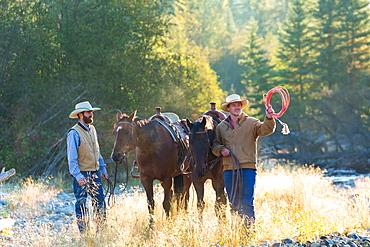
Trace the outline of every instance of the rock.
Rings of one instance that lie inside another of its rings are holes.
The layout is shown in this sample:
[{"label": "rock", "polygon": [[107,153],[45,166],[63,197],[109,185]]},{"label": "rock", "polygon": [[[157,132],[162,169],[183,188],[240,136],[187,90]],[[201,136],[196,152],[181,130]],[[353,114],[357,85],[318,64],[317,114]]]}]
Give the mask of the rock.
[{"label": "rock", "polygon": [[8,201],[4,200],[0,200],[0,204],[3,205],[7,205],[10,203]]},{"label": "rock", "polygon": [[293,244],[293,240],[289,238],[285,238],[287,239],[283,239],[282,242],[281,240],[282,244]]},{"label": "rock", "polygon": [[14,219],[8,218],[4,218],[0,219],[0,232],[4,231],[6,229],[12,229],[14,225],[15,221]]}]

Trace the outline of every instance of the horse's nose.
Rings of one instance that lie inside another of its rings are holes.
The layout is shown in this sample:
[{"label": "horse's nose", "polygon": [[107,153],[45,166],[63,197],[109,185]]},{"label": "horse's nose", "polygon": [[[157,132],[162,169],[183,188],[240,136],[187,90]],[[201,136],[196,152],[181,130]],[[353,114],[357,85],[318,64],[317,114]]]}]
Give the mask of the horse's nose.
[{"label": "horse's nose", "polygon": [[205,174],[205,168],[202,168],[198,167],[197,166],[196,171],[199,177],[200,176],[204,176]]},{"label": "horse's nose", "polygon": [[111,157],[113,161],[117,162],[120,161],[120,160],[122,156],[122,154],[120,153],[112,153]]}]

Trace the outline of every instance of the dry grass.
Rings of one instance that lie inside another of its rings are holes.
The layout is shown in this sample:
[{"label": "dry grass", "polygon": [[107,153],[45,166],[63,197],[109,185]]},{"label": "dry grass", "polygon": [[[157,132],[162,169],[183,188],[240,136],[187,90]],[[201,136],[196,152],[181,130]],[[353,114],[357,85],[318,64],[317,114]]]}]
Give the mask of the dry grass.
[{"label": "dry grass", "polygon": [[216,198],[209,182],[206,183],[206,207],[202,222],[199,218],[196,208],[195,190],[191,187],[191,196],[188,212],[175,212],[173,217],[166,219],[162,206],[162,190],[159,186],[155,186],[155,224],[150,227],[145,193],[138,186],[130,189],[116,197],[116,205],[108,210],[108,228],[106,232],[96,235],[93,230],[83,240],[79,235],[75,222],[63,225],[56,229],[49,224],[41,224],[37,225],[35,219],[43,215],[47,215],[42,206],[48,201],[54,198],[58,191],[53,187],[47,186],[29,180],[13,191],[8,199],[11,203],[12,217],[21,218],[25,220],[23,227],[16,226],[12,237],[13,241],[8,246],[184,246],[246,246],[263,243],[268,240],[280,240],[284,238],[292,238],[302,241],[311,240],[321,235],[336,232],[342,233],[366,231],[370,226],[369,206],[370,190],[370,179],[365,177],[356,181],[356,188],[339,188],[334,186],[328,181],[324,179],[321,170],[307,167],[288,168],[279,166],[267,171],[259,171],[257,181],[255,206],[257,219],[255,232],[247,231],[241,227],[240,219],[231,215],[227,208],[227,221],[223,224],[219,224],[214,212],[213,205]]}]

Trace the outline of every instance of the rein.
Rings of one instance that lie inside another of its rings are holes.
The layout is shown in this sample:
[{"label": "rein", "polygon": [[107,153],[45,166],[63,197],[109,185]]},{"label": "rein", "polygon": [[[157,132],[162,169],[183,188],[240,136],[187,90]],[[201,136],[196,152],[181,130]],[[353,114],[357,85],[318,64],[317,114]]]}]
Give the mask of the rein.
[{"label": "rein", "polygon": [[208,164],[206,165],[211,164],[209,167],[209,170],[212,170],[217,163],[221,160],[222,156],[221,154],[220,156],[219,156],[215,159],[207,163]]},{"label": "rein", "polygon": [[[123,165],[126,169],[126,177],[124,182],[125,186],[124,185],[123,191],[126,190],[128,183],[128,163],[127,158],[128,160],[128,155],[126,155],[126,150],[123,156],[123,159],[119,162],[115,162],[115,170],[113,183],[112,180],[108,178],[107,183],[108,181],[108,184],[105,196],[106,198],[109,192],[108,200],[107,202],[108,206],[113,207],[115,204],[115,193],[114,191],[117,184],[117,180],[118,168],[119,165]],[[122,122],[119,122],[119,121],[115,124],[129,124],[131,128],[131,137],[133,140],[134,128],[134,123]],[[112,203],[111,201],[112,198]]]},{"label": "rein", "polygon": [[[243,188],[243,182],[242,169],[239,161],[235,155],[230,150],[230,154],[232,157],[232,172],[234,173],[235,170],[236,174],[236,178],[233,173],[232,175],[232,185],[231,194],[230,199],[231,197],[231,203],[234,204],[234,203],[237,198],[238,202],[238,206],[239,205],[241,204],[242,190],[241,188]],[[237,196],[237,191],[239,191],[238,195]],[[221,154],[219,157],[222,156]],[[240,188],[239,190],[237,189]]]},{"label": "rein", "polygon": [[[118,165],[124,165],[125,168],[126,166],[126,176],[124,184],[125,184],[123,191],[126,190],[128,183],[128,162],[127,160],[128,156],[124,155],[124,158],[120,161],[122,162],[116,162],[115,165],[115,171],[113,183],[108,177],[107,183],[108,181],[108,185],[106,191],[105,197],[107,197],[108,192],[109,193],[108,200],[107,202],[108,206],[113,207],[115,204],[115,193],[114,191],[117,183]],[[112,202],[111,204],[111,200],[112,198]]]}]

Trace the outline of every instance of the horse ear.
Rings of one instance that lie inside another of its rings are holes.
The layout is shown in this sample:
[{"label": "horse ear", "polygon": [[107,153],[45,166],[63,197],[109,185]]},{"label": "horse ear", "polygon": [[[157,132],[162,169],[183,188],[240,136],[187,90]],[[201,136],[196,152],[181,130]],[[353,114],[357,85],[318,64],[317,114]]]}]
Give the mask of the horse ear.
[{"label": "horse ear", "polygon": [[192,123],[189,119],[186,119],[187,125],[189,128],[190,129],[191,129],[193,124]]},{"label": "horse ear", "polygon": [[206,125],[206,121],[207,121],[206,117],[203,116],[203,118],[201,123],[204,127]]},{"label": "horse ear", "polygon": [[121,118],[122,118],[123,114],[119,109],[116,114],[116,118],[118,122]]},{"label": "horse ear", "polygon": [[131,114],[129,117],[129,118],[132,122],[136,117],[137,110],[136,110],[132,113]]}]

